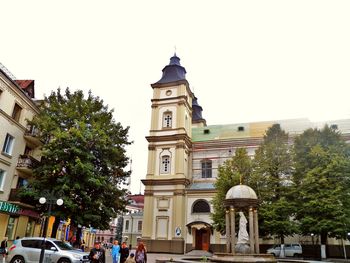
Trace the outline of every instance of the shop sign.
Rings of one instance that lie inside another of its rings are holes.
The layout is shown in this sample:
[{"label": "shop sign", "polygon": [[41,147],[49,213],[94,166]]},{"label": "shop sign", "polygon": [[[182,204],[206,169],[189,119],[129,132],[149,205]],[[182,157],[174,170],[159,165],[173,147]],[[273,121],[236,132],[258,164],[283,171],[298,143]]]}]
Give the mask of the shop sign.
[{"label": "shop sign", "polygon": [[6,212],[9,213],[16,213],[20,210],[19,206],[4,201],[0,201],[0,211]]},{"label": "shop sign", "polygon": [[26,209],[20,209],[18,212],[19,215],[31,217],[36,218],[40,218],[40,217],[39,213],[36,212],[32,210]]}]

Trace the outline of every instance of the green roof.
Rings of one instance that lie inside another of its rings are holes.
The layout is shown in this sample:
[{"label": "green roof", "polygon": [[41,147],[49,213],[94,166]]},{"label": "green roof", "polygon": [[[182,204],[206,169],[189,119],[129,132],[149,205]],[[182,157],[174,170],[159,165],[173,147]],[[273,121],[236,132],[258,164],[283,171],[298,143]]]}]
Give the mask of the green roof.
[{"label": "green roof", "polygon": [[240,124],[215,125],[213,125],[204,127],[200,127],[192,128],[192,141],[195,142],[226,139],[233,138],[246,138],[250,136],[250,128],[249,124],[245,123]]}]

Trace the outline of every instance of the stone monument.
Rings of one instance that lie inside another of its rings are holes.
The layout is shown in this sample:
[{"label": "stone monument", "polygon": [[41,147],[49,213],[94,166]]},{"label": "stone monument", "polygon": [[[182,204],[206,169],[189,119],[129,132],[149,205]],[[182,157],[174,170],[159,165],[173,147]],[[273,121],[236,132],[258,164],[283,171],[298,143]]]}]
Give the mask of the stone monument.
[{"label": "stone monument", "polygon": [[[277,262],[273,255],[269,254],[260,254],[259,247],[258,215],[258,199],[256,194],[253,189],[248,186],[240,184],[232,187],[226,194],[225,204],[226,210],[226,214],[225,218],[226,224],[226,253],[215,253],[210,259],[211,261],[218,262],[269,262],[273,263]],[[236,213],[237,211],[240,215],[239,224],[238,238],[236,242],[236,228],[235,219]],[[249,231],[247,231],[247,224],[249,224]],[[248,221],[245,216],[245,212],[248,216]]]}]

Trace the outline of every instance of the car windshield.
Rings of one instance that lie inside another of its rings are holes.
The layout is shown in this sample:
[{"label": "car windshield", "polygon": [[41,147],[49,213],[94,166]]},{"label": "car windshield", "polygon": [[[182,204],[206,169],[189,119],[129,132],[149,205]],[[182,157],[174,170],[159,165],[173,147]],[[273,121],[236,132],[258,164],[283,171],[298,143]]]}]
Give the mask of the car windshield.
[{"label": "car windshield", "polygon": [[54,241],[55,244],[62,250],[74,250],[74,249],[69,243],[61,241]]}]

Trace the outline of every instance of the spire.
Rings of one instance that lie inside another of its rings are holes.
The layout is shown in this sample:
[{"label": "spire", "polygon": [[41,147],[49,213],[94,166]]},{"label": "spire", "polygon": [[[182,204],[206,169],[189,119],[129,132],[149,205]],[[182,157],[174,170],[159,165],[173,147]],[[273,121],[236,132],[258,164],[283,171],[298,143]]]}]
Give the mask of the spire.
[{"label": "spire", "polygon": [[180,62],[180,58],[176,55],[176,51],[173,56],[173,57],[170,58],[170,62],[169,65],[165,66],[162,71],[163,73],[162,78],[157,82],[154,84],[160,84],[173,82],[182,80],[186,80],[186,72],[185,68],[181,66]]}]

